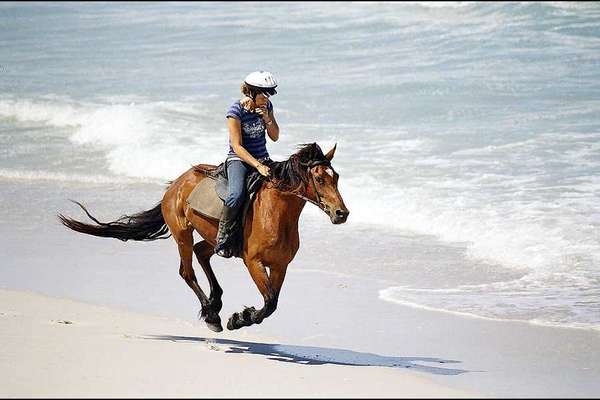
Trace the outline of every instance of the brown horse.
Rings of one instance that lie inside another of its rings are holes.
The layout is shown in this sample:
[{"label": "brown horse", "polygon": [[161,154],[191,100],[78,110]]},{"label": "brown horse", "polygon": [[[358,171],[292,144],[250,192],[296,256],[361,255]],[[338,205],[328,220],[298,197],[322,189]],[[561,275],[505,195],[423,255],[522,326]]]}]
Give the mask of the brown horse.
[{"label": "brown horse", "polygon": [[[252,306],[234,314],[228,319],[227,328],[231,330],[260,323],[275,311],[288,265],[293,259],[299,247],[298,220],[307,200],[328,214],[333,224],[345,223],[349,213],[337,188],[338,175],[330,164],[335,152],[336,145],[325,155],[315,142],[304,146],[286,161],[275,162],[270,166],[271,175],[257,192],[244,220],[242,259],[264,299],[264,306],[257,310]],[[131,240],[145,241],[168,238],[169,231],[178,245],[180,260],[179,274],[195,293],[201,304],[200,316],[211,330],[218,332],[223,330],[219,313],[222,307],[221,299],[223,292],[215,276],[209,261],[214,252],[219,221],[199,214],[186,203],[187,197],[200,181],[207,178],[206,171],[216,167],[209,165],[200,164],[188,170],[169,185],[160,203],[150,210],[130,216],[124,216],[113,222],[103,223],[95,219],[81,204],[76,202],[97,225],[87,224],[59,215],[61,222],[69,228],[79,232],[97,236],[117,238],[124,241]],[[210,296],[206,295],[198,284],[192,264],[193,252],[207,277],[210,287]],[[193,244],[193,234],[195,229],[205,239]]]}]

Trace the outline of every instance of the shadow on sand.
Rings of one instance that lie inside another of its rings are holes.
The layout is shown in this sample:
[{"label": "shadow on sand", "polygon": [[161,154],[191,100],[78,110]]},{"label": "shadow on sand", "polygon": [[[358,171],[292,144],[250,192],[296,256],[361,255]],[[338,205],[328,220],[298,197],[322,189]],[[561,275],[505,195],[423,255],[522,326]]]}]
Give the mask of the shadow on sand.
[{"label": "shadow on sand", "polygon": [[[239,353],[263,355],[272,360],[308,365],[332,364],[354,366],[377,366],[401,368],[407,368],[438,375],[457,375],[470,371],[459,369],[441,367],[440,364],[450,364],[459,363],[460,361],[450,360],[428,357],[401,357],[383,356],[378,354],[357,352],[350,350],[320,347],[260,343],[225,339],[196,337],[164,335],[139,336],[143,339],[179,342],[203,343],[217,347],[214,349],[230,353]],[[218,345],[227,346],[227,349],[218,349]]]}]

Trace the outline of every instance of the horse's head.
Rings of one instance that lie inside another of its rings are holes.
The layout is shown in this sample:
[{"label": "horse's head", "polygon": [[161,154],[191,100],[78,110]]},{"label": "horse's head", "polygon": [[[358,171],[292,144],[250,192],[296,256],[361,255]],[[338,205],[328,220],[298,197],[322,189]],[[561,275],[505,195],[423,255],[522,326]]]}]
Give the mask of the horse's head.
[{"label": "horse's head", "polygon": [[327,213],[334,224],[340,224],[346,222],[349,212],[338,190],[338,175],[331,165],[336,147],[335,145],[327,154],[323,154],[321,148],[315,143],[303,144],[301,149],[287,160],[282,162],[274,162],[270,164],[271,176],[270,184],[277,189],[299,197],[314,204]]},{"label": "horse's head", "polygon": [[326,213],[328,214],[333,224],[340,224],[346,222],[349,212],[338,189],[338,181],[339,175],[333,168],[331,164],[337,145],[335,145],[328,153],[315,160],[311,160],[305,164],[307,168],[306,198],[315,204]]}]

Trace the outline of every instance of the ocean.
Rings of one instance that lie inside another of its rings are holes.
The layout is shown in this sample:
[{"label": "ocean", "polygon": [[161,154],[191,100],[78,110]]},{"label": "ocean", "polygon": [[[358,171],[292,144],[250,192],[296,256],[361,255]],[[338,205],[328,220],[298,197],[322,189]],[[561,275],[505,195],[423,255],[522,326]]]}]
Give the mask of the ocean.
[{"label": "ocean", "polygon": [[[378,281],[378,298],[383,302],[495,320],[514,320],[568,328],[600,329],[600,25],[600,4],[595,2],[481,3],[466,2],[342,3],[99,3],[9,3],[0,3],[0,186],[28,188],[44,184],[59,199],[63,185],[86,186],[86,202],[94,213],[93,201],[107,198],[102,185],[118,184],[136,209],[114,209],[114,218],[154,206],[167,183],[196,163],[222,163],[227,153],[226,109],[240,96],[239,84],[250,71],[269,70],[279,79],[278,94],[271,99],[281,131],[280,141],[266,144],[273,160],[284,160],[303,143],[316,142],[326,151],[338,143],[333,165],[340,175],[339,189],[351,213],[346,224],[333,227],[326,216],[309,203],[302,217],[300,253],[311,265],[294,265],[290,268]],[[32,231],[40,220],[28,219],[20,207],[31,199],[31,190],[3,191],[2,221],[26,223]],[[65,197],[63,208],[46,210],[81,217]],[[156,198],[148,198],[148,187],[156,188]]]}]

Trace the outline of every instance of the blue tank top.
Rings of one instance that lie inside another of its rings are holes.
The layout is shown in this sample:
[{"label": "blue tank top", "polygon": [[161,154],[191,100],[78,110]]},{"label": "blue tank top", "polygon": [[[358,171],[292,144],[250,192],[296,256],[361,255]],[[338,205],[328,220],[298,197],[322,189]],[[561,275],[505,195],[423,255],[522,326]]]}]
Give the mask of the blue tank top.
[{"label": "blue tank top", "polygon": [[[257,113],[246,111],[240,104],[239,100],[231,105],[226,115],[227,118],[231,117],[241,121],[242,145],[254,158],[259,159],[269,157],[266,147],[266,127],[262,118]],[[239,158],[229,143],[229,152],[227,158],[231,158],[235,157]],[[267,108],[271,113],[273,109],[272,103],[269,100],[267,103]]]}]

